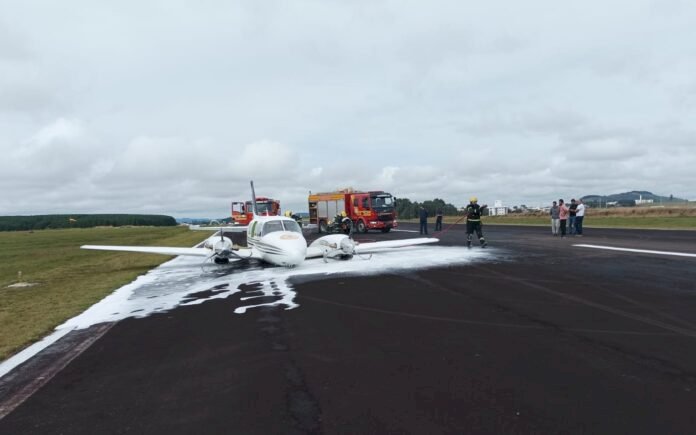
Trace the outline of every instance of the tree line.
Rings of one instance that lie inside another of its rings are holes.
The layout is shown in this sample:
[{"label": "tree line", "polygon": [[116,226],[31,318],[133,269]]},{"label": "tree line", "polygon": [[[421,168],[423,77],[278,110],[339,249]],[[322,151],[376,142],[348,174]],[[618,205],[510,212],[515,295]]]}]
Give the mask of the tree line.
[{"label": "tree line", "polygon": [[419,215],[419,209],[422,205],[428,212],[429,217],[435,216],[438,209],[441,209],[444,215],[451,216],[464,214],[453,205],[438,198],[421,202],[413,202],[407,198],[395,198],[395,206],[398,218],[407,219],[417,218]]},{"label": "tree line", "polygon": [[23,216],[0,216],[0,231],[19,231],[49,229],[70,228],[86,228],[100,226],[176,226],[177,222],[173,217],[164,215],[118,214],[76,214],[74,215],[45,215]]}]

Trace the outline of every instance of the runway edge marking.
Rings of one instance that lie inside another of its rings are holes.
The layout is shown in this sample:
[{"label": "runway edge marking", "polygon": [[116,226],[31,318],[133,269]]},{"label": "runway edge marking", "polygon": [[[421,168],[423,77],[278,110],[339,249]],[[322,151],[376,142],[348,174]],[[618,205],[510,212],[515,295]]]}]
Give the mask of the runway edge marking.
[{"label": "runway edge marking", "polygon": [[47,383],[72,361],[106,333],[116,322],[111,323],[106,323],[94,326],[95,331],[86,338],[78,342],[67,351],[52,364],[35,376],[32,380],[22,387],[15,393],[0,401],[0,421],[8,415]]},{"label": "runway edge marking", "polygon": [[626,248],[615,247],[599,245],[583,244],[575,244],[572,246],[580,247],[596,249],[600,249],[618,251],[630,252],[663,255],[690,257],[696,258],[696,254],[694,253],[674,252],[668,251],[646,250],[642,249]]}]

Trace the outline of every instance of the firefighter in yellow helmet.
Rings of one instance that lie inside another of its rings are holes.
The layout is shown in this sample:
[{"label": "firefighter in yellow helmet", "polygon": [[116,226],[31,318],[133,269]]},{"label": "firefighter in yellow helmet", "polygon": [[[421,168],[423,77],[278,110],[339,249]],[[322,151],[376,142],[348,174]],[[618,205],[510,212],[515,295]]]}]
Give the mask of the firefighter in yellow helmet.
[{"label": "firefighter in yellow helmet", "polygon": [[284,214],[285,217],[293,218],[292,217],[293,214],[291,210],[287,210]]},{"label": "firefighter in yellow helmet", "polygon": [[351,233],[352,227],[352,223],[351,219],[347,217],[346,211],[342,211],[335,216],[334,222],[338,231],[347,234]]},{"label": "firefighter in yellow helmet", "polygon": [[484,248],[488,245],[483,236],[482,229],[481,217],[483,210],[487,208],[487,205],[479,206],[477,197],[472,196],[469,203],[466,208],[466,215],[467,219],[466,223],[467,241],[467,247],[471,249],[471,243],[474,231],[476,232],[480,242],[481,247]]}]

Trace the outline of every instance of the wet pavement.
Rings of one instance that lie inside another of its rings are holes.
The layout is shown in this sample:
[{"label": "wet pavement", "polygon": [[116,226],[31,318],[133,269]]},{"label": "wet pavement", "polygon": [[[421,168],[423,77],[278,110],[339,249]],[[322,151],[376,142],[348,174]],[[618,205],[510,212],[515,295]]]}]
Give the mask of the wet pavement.
[{"label": "wet pavement", "polygon": [[[587,229],[585,238],[553,238],[546,227],[485,226],[490,248],[465,250],[463,227],[457,226],[443,234],[439,245],[376,254],[371,258],[324,264],[320,258],[292,270],[254,264],[217,268],[184,259],[175,259],[65,327],[72,328],[62,339],[0,379],[0,403],[13,406],[0,421],[0,433],[598,433],[694,433],[696,427],[696,258],[581,248],[576,243],[696,254],[696,232]],[[363,241],[416,237],[408,232],[359,234]]]}]

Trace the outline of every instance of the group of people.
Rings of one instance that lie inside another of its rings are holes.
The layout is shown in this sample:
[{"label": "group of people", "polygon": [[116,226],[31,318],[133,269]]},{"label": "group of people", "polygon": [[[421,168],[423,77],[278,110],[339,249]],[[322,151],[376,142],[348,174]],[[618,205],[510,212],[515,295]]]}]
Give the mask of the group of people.
[{"label": "group of people", "polygon": [[566,205],[563,199],[559,199],[559,201],[554,201],[550,210],[552,233],[553,236],[559,236],[563,239],[567,234],[582,237],[583,233],[583,222],[585,214],[585,206],[582,200],[571,199],[570,205]]},{"label": "group of people", "polygon": [[[582,200],[571,199],[570,205],[567,205],[562,198],[557,201],[553,201],[550,211],[552,231],[552,236],[559,236],[563,238],[567,235],[573,235],[577,237],[583,237],[583,222],[585,214],[585,206]],[[487,244],[482,232],[481,217],[483,210],[487,208],[487,204],[479,207],[477,197],[471,197],[470,202],[465,209],[466,213],[467,248],[471,248],[472,241],[474,232],[478,236],[481,247],[485,248]],[[428,231],[427,224],[428,212],[423,205],[419,207],[420,235],[427,235]],[[443,216],[442,209],[437,209],[436,214],[435,232],[442,231],[442,220]]]},{"label": "group of people", "polygon": [[[484,248],[488,245],[482,233],[481,218],[483,210],[487,208],[487,204],[479,207],[477,197],[471,197],[470,202],[465,209],[466,213],[467,248],[471,248],[473,233],[475,232],[479,239],[481,247]],[[419,210],[420,234],[428,234],[427,222],[428,216],[428,212],[422,205]],[[442,231],[442,222],[443,214],[442,209],[438,208],[436,212],[435,232]]]}]

